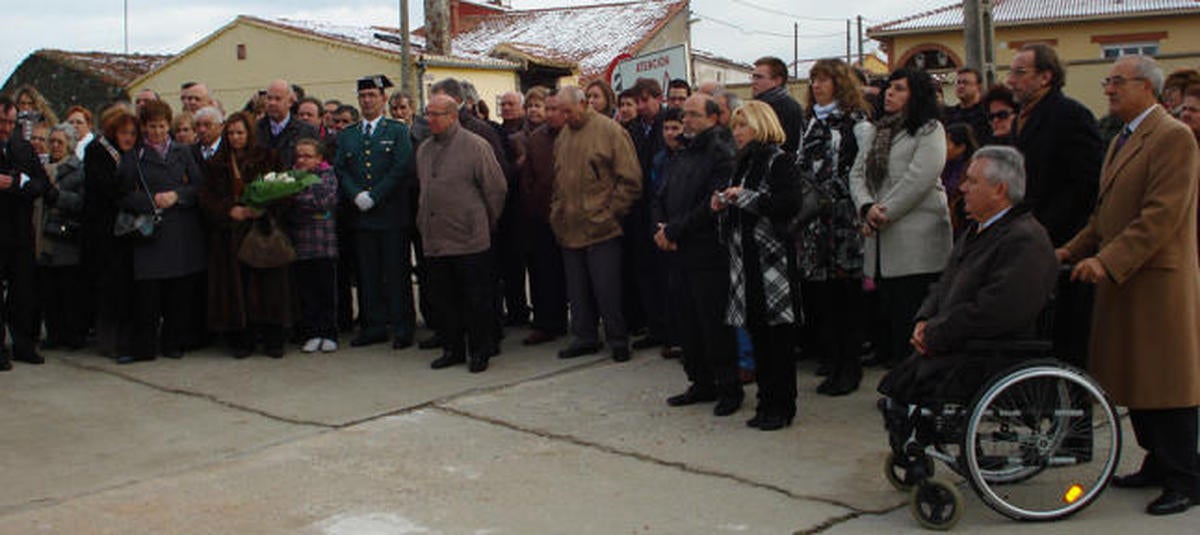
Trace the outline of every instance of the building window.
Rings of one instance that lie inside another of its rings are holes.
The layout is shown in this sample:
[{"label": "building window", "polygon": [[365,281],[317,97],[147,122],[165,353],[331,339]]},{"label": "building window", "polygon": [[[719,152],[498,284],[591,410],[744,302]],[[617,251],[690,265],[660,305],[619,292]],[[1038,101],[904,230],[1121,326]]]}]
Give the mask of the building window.
[{"label": "building window", "polygon": [[1160,45],[1156,42],[1142,42],[1140,43],[1115,43],[1102,45],[1102,57],[1106,59],[1113,59],[1125,56],[1137,55],[1154,56],[1158,54]]},{"label": "building window", "polygon": [[246,60],[246,44],[238,44],[236,47],[236,54],[238,60]]}]

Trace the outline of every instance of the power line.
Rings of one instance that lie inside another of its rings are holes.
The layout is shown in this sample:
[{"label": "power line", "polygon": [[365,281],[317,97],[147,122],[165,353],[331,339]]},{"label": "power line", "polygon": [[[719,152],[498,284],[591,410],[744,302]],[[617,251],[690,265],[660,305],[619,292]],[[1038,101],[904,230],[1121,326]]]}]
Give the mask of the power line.
[{"label": "power line", "polygon": [[836,18],[822,17],[804,16],[764,6],[745,0],[730,0],[734,3],[740,4],[751,8],[770,13],[802,20],[830,22],[844,22],[846,18]]},{"label": "power line", "polygon": [[784,33],[761,30],[749,30],[741,26],[708,16],[693,11],[693,15],[700,19],[733,29],[747,35],[761,35],[784,38],[790,38],[797,37],[807,39],[814,39],[834,37],[842,37],[846,32],[835,32],[823,34],[800,34],[797,36],[790,33]]}]

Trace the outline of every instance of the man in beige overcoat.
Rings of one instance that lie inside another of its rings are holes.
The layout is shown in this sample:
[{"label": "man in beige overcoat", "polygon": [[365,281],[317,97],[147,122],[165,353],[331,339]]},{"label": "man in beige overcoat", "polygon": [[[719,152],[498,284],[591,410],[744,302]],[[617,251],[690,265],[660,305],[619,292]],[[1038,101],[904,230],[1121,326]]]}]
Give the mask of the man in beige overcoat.
[{"label": "man in beige overcoat", "polygon": [[1197,408],[1200,404],[1200,268],[1197,264],[1197,197],[1198,163],[1196,142],[1187,127],[1171,118],[1156,100],[1165,76],[1151,58],[1136,56],[1118,59],[1103,84],[1112,115],[1125,121],[1122,133],[1113,141],[1104,160],[1097,205],[1086,227],[1056,253],[1061,261],[1076,262],[1071,278],[1097,284],[1090,345],[1089,369],[1117,404],[1128,406],[1138,444],[1147,451],[1139,472],[1112,480],[1115,487],[1163,487],[1163,493],[1146,507],[1148,513],[1158,515],[1181,513],[1200,500],[1200,474],[1197,457]]}]

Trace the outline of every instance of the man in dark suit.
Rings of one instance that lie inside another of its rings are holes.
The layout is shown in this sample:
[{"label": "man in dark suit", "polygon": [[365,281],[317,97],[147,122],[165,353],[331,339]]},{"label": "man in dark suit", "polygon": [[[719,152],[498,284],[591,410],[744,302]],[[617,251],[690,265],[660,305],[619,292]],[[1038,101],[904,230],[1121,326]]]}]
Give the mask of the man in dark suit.
[{"label": "man in dark suit", "polygon": [[[636,350],[656,347],[668,342],[672,345],[679,344],[674,340],[668,341],[665,300],[667,278],[652,238],[654,230],[651,224],[650,200],[656,192],[646,190],[640,198],[635,200],[623,222],[624,236],[623,276],[626,319],[631,332],[646,326],[646,336],[633,342],[631,347]],[[644,177],[650,177],[654,158],[664,148],[663,127],[663,92],[658,82],[649,78],[638,78],[631,90],[636,100],[638,116],[625,125],[633,142]]]},{"label": "man in dark suit", "polygon": [[277,152],[282,170],[292,169],[295,159],[295,149],[296,141],[302,138],[318,139],[318,132],[314,127],[292,117],[290,111],[296,99],[291,85],[286,80],[275,80],[267,89],[265,97],[265,108],[266,114],[258,123],[256,127],[259,145]]},{"label": "man in dark suit", "polygon": [[377,75],[358,80],[358,99],[362,114],[362,121],[341,131],[337,139],[337,151],[334,164],[343,196],[352,201],[358,212],[355,222],[355,242],[358,258],[362,332],[350,342],[355,347],[387,341],[390,326],[394,350],[412,346],[415,323],[410,267],[407,256],[410,249],[412,226],[414,221],[411,188],[415,187],[413,152],[408,128],[402,123],[383,116],[386,100],[385,89],[393,86],[385,76]]},{"label": "man in dark suit", "polygon": [[[1024,204],[1046,229],[1055,248],[1061,246],[1084,227],[1096,201],[1103,150],[1103,146],[1094,116],[1085,106],[1063,94],[1065,71],[1054,49],[1044,44],[1025,45],[1014,57],[1006,82],[1020,106],[1020,112],[1014,123],[1014,145],[1025,154],[1028,186]],[[1054,337],[1056,352],[1061,358],[1082,367],[1086,360],[1093,292],[1089,286],[1069,283],[1063,276],[1056,301]]]},{"label": "man in dark suit", "polygon": [[11,369],[8,350],[3,343],[3,333],[6,326],[13,336],[12,359],[33,364],[40,364],[45,361],[34,350],[39,328],[36,321],[34,287],[34,234],[32,214],[34,200],[43,194],[49,186],[48,178],[31,145],[15,129],[17,122],[16,104],[6,96],[0,96],[0,289],[5,290],[4,310],[0,317],[0,371]]},{"label": "man in dark suit", "polygon": [[751,79],[751,90],[755,99],[765,102],[774,110],[787,138],[782,146],[784,152],[793,153],[797,152],[802,138],[805,123],[803,106],[789,95],[787,84],[787,66],[781,59],[767,56],[755,61]]},{"label": "man in dark suit", "polygon": [[881,379],[879,391],[901,404],[915,404],[930,398],[969,400],[985,381],[1008,363],[989,354],[976,355],[965,352],[968,340],[1032,338],[1038,317],[1054,289],[1058,273],[1056,259],[1046,231],[1021,204],[1025,189],[1025,164],[1020,153],[1011,147],[987,146],[976,152],[961,184],[966,212],[974,222],[960,236],[944,272],[932,287],[916,316],[917,321],[910,341],[916,352]]}]

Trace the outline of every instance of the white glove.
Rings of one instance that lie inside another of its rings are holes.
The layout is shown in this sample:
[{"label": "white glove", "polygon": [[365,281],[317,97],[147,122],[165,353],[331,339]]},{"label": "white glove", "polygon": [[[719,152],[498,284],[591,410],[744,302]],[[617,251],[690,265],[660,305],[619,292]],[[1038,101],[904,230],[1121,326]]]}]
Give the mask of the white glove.
[{"label": "white glove", "polygon": [[354,199],[354,202],[359,209],[363,212],[369,211],[374,206],[374,202],[367,191],[360,192]]}]

